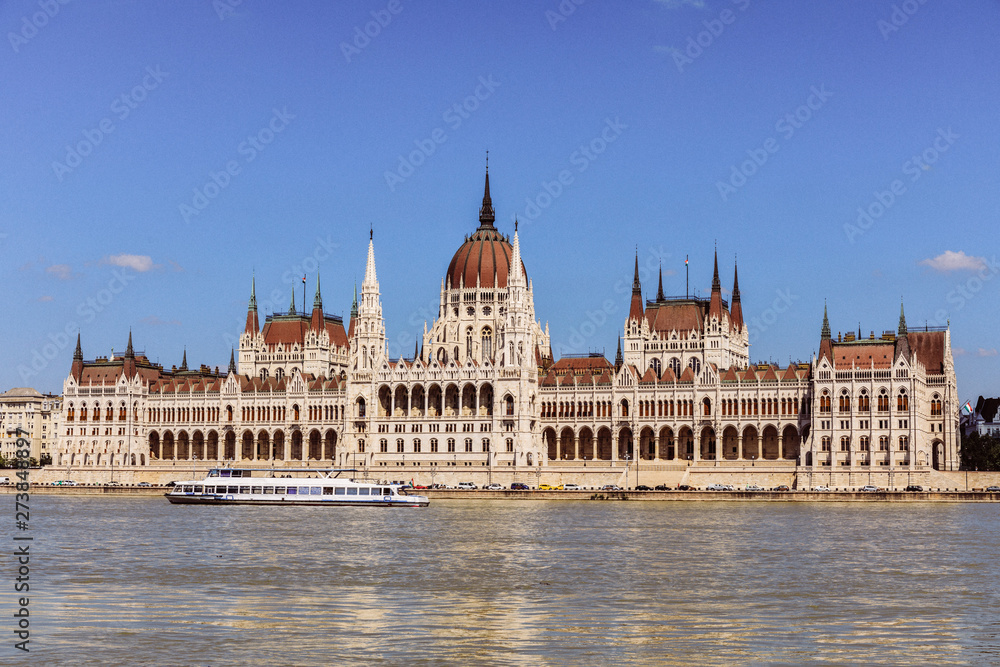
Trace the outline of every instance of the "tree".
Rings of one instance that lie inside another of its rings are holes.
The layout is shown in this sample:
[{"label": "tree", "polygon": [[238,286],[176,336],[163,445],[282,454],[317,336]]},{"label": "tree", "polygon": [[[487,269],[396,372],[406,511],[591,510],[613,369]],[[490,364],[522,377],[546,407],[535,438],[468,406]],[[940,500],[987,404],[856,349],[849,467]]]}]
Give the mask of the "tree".
[{"label": "tree", "polygon": [[52,456],[47,453],[43,453],[40,458],[40,466],[52,465]]},{"label": "tree", "polygon": [[967,470],[994,471],[1000,470],[1000,438],[981,434],[975,432],[970,435],[962,438],[961,461],[963,468]]}]

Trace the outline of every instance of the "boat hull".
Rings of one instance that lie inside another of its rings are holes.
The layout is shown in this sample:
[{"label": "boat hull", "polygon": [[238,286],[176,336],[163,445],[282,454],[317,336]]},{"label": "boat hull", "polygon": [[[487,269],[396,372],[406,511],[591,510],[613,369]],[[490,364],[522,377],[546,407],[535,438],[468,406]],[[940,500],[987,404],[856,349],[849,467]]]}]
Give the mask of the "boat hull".
[{"label": "boat hull", "polygon": [[364,506],[387,507],[427,507],[429,503],[426,499],[401,500],[397,499],[389,500],[369,500],[365,501],[343,500],[316,500],[268,499],[239,498],[230,496],[210,495],[193,495],[168,493],[164,495],[171,504],[230,505],[286,505],[321,506],[325,507],[336,506]]}]

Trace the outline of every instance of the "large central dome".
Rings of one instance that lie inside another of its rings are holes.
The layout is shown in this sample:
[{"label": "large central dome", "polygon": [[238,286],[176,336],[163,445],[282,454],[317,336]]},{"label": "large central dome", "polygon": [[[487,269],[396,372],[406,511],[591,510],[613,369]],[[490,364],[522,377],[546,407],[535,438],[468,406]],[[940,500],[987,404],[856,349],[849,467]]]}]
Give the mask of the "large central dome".
[{"label": "large central dome", "polygon": [[[494,228],[495,215],[490,196],[488,171],[487,171],[483,203],[480,213],[480,225],[474,234],[465,241],[455,254],[449,266],[447,276],[452,290],[460,287],[471,288],[478,286],[485,288],[503,288],[507,287],[513,250],[511,242]],[[524,271],[523,264],[520,270]]]}]

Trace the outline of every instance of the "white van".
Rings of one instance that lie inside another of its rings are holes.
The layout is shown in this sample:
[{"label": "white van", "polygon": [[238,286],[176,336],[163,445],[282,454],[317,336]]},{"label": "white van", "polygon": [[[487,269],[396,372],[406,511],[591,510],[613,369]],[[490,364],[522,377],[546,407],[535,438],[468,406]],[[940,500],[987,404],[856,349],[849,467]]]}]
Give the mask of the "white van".
[{"label": "white van", "polygon": [[469,482],[459,482],[457,486],[459,490],[476,490],[477,488],[476,484]]},{"label": "white van", "polygon": [[10,483],[10,478],[5,476],[4,477],[0,477],[0,484],[6,484]]}]

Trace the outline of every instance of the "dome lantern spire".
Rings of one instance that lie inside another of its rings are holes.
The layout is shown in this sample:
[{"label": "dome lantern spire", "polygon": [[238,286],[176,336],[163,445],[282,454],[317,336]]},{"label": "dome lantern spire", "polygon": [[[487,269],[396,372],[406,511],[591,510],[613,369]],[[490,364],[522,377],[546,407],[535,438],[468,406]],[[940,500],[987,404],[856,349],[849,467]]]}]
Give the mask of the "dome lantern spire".
[{"label": "dome lantern spire", "polygon": [[481,228],[493,228],[495,220],[495,214],[491,199],[490,190],[488,168],[488,151],[487,154],[487,161],[484,192],[483,200],[479,218]]}]

